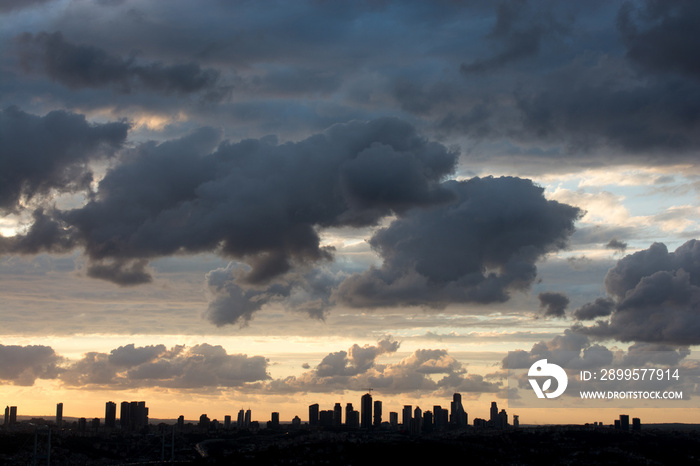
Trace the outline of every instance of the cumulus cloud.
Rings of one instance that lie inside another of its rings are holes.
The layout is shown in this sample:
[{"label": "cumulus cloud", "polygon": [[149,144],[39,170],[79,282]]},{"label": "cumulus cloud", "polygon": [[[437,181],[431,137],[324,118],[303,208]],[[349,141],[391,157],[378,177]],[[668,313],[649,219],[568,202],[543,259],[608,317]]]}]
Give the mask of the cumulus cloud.
[{"label": "cumulus cloud", "polygon": [[419,349],[397,363],[383,364],[378,360],[381,355],[394,353],[399,347],[398,342],[389,338],[378,341],[377,345],[367,345],[363,347],[355,344],[349,350],[330,353],[314,368],[300,375],[271,381],[265,384],[266,391],[276,393],[325,392],[351,390],[366,390],[369,386],[384,394],[397,394],[417,391],[426,392],[496,392],[501,388],[499,384],[487,381],[482,376],[469,374],[460,362],[443,349]]},{"label": "cumulus cloud", "polygon": [[0,380],[17,385],[28,386],[33,385],[36,379],[54,379],[58,377],[61,372],[60,364],[62,363],[62,359],[51,347],[38,345],[27,346],[9,345],[0,345]]},{"label": "cumulus cloud", "polygon": [[[535,362],[544,359],[563,368],[568,374],[568,386],[566,394],[579,399],[579,390],[594,390],[629,389],[629,380],[609,379],[602,382],[600,374],[604,370],[655,368],[663,367],[680,370],[678,379],[654,380],[647,378],[644,384],[645,390],[658,390],[666,388],[681,390],[690,397],[697,391],[692,375],[696,370],[694,361],[684,360],[691,352],[687,349],[662,344],[638,343],[632,345],[626,350],[610,349],[602,345],[593,343],[586,335],[567,329],[564,333],[548,341],[541,341],[533,345],[529,351],[522,350],[510,351],[502,361],[502,368],[508,370],[508,377],[521,388],[530,391],[527,372]],[[580,378],[580,370],[598,374],[595,378],[585,381]]]},{"label": "cumulus cloud", "polygon": [[[400,214],[415,206],[427,206],[446,202],[454,195],[439,182],[454,169],[457,155],[443,146],[420,137],[411,125],[396,119],[385,119],[336,125],[324,132],[296,143],[279,144],[272,138],[219,144],[220,132],[205,127],[178,140],[143,144],[124,156],[123,162],[108,171],[96,193],[86,205],[72,210],[53,212],[54,226],[84,248],[92,263],[87,270],[89,275],[123,284],[131,284],[149,281],[145,259],[183,253],[215,252],[244,261],[251,268],[238,279],[250,284],[265,284],[299,266],[332,259],[332,250],[321,246],[317,229],[335,226],[368,226],[391,214]],[[23,239],[20,235],[15,241],[18,249]],[[34,234],[32,226],[26,236]]]},{"label": "cumulus cloud", "polygon": [[613,312],[615,305],[613,300],[609,298],[597,298],[594,302],[585,304],[574,311],[573,316],[578,320],[593,320],[599,317],[604,317],[608,316]]},{"label": "cumulus cloud", "polygon": [[454,195],[455,200],[429,209],[414,209],[394,221],[386,228],[376,231],[369,244],[383,258],[383,264],[348,278],[339,287],[335,297],[340,301],[358,307],[405,305],[425,305],[439,307],[456,302],[490,303],[507,301],[510,291],[527,289],[537,276],[536,262],[546,254],[564,248],[568,237],[574,229],[574,223],[581,213],[578,208],[545,199],[543,189],[524,179],[506,177],[500,178],[487,177],[460,182],[450,180],[442,185]]},{"label": "cumulus cloud", "polygon": [[37,34],[25,33],[16,38],[20,59],[26,71],[40,70],[50,78],[72,89],[109,87],[120,93],[130,93],[133,89],[168,94],[177,94],[184,95],[202,92],[208,100],[219,100],[226,95],[226,89],[219,85],[219,72],[212,69],[202,69],[195,63],[164,65],[158,62],[139,64],[134,57],[124,59],[92,45],[76,45],[65,40],[59,31],[51,34],[44,32]]},{"label": "cumulus cloud", "polygon": [[[582,325],[575,327],[578,332],[598,338],[611,338],[626,342],[641,342],[677,345],[691,345],[700,343],[700,241],[690,240],[671,253],[663,243],[654,243],[647,249],[639,251],[620,259],[605,277],[605,285],[609,298],[603,301],[597,301],[580,312],[585,316],[595,309],[603,308],[598,315],[604,316],[607,311],[609,318],[587,327]],[[610,309],[610,299],[614,300],[614,309]]]},{"label": "cumulus cloud", "polygon": [[10,107],[0,111],[0,205],[0,212],[17,211],[26,203],[48,194],[53,190],[60,192],[73,192],[85,190],[93,180],[93,174],[89,166],[89,161],[112,155],[126,140],[128,124],[123,122],[92,124],[82,115],[64,111],[53,111],[43,116],[28,114],[15,107]]},{"label": "cumulus cloud", "polygon": [[551,317],[560,318],[565,316],[565,311],[570,301],[568,297],[565,294],[556,292],[542,292],[544,293],[539,293],[538,298],[540,302],[540,309],[544,311],[544,317]]},{"label": "cumulus cloud", "polygon": [[132,344],[120,347],[108,353],[89,352],[79,360],[69,365],[61,376],[62,382],[70,386],[115,389],[131,389],[135,387],[158,387],[186,389],[228,387],[240,387],[250,383],[260,382],[271,378],[267,372],[268,360],[261,356],[248,356],[244,354],[230,354],[222,347],[204,343],[190,347],[176,346],[168,350],[164,345],[137,347]]}]

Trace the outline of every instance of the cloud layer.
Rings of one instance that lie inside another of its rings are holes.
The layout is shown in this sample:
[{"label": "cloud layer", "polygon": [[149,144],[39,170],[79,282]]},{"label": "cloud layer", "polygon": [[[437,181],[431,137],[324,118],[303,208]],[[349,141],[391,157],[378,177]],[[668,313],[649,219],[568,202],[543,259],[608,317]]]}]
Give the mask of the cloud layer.
[{"label": "cloud layer", "polygon": [[625,342],[643,342],[682,345],[700,344],[700,240],[691,240],[682,245],[673,252],[669,252],[663,243],[654,243],[647,249],[639,251],[624,257],[608,272],[604,284],[610,298],[601,298],[579,309],[575,313],[580,319],[610,316],[593,325],[577,327],[577,331],[598,338],[612,338]]}]

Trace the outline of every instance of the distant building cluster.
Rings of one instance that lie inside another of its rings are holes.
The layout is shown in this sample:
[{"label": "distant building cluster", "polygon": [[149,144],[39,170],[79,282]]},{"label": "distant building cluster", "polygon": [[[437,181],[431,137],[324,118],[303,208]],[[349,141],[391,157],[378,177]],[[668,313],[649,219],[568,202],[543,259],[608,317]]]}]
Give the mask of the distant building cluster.
[{"label": "distant building cluster", "polygon": [[[308,406],[308,422],[305,427],[310,430],[319,430],[336,428],[374,430],[385,430],[402,431],[414,435],[469,426],[469,417],[463,406],[461,393],[454,393],[449,409],[436,405],[430,410],[423,411],[419,406],[405,405],[400,413],[392,411],[388,413],[388,420],[384,418],[382,401],[373,399],[371,393],[367,393],[360,398],[360,411],[355,410],[352,403],[347,403],[344,409],[341,403],[335,403],[332,409],[321,410],[318,402]],[[111,400],[105,403],[105,414],[103,426],[100,418],[89,419],[81,418],[67,426],[63,418],[64,410],[63,402],[56,405],[55,427],[75,430],[79,432],[104,430],[106,431],[119,430],[123,432],[147,432],[149,427],[149,409],[144,401],[123,401],[117,411],[117,404]],[[216,419],[210,419],[207,414],[202,414],[197,424],[185,423],[184,415],[179,416],[174,427],[181,432],[195,429],[202,432],[237,429],[257,430],[261,427],[258,422],[252,420],[252,411],[241,409],[234,423],[230,415],[225,415],[223,425]],[[511,424],[505,408],[499,410],[497,402],[493,401],[490,406],[488,419],[473,418],[473,427],[487,429],[516,429],[520,427],[519,415],[513,415]],[[621,414],[612,425],[599,422],[585,425],[595,427],[612,427],[616,430],[625,431],[641,431],[641,422],[640,418],[633,418],[631,424],[629,415]],[[3,426],[8,429],[17,424],[17,406],[6,406]],[[273,411],[267,424],[267,429],[281,429],[280,414]],[[296,415],[291,421],[291,429],[302,429],[302,420]]]},{"label": "distant building cluster", "polygon": [[[416,435],[426,432],[445,429],[449,426],[464,427],[468,426],[468,415],[463,406],[461,393],[454,393],[449,410],[439,405],[433,406],[432,410],[423,411],[419,406],[405,405],[401,413],[401,420],[399,424],[399,412],[388,412],[388,421],[383,420],[383,413],[382,402],[378,400],[373,401],[371,393],[366,393],[361,399],[359,412],[353,408],[352,403],[346,403],[344,421],[342,416],[343,410],[341,403],[336,403],[333,409],[322,411],[317,403],[309,405],[309,415],[308,426],[312,429],[344,426],[348,428],[374,429],[381,428],[386,428],[394,430],[402,430]],[[474,419],[474,427],[506,428],[510,426],[505,409],[498,412],[497,403],[493,402],[491,408],[491,420]],[[513,426],[517,427],[517,416],[515,416]]]}]

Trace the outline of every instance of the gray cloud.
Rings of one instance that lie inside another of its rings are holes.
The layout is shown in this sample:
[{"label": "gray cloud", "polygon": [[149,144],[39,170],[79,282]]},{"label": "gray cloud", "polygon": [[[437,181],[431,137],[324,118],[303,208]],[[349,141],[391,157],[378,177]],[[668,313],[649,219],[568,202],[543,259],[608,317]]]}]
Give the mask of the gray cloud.
[{"label": "gray cloud", "polygon": [[375,267],[347,279],[339,286],[336,297],[339,301],[358,307],[405,305],[424,305],[441,307],[453,302],[469,302],[486,303],[507,301],[510,291],[527,289],[538,275],[535,264],[545,253],[563,248],[581,212],[577,208],[544,199],[543,190],[527,179],[505,178],[476,178],[463,182],[449,181],[442,185],[454,194],[455,201],[428,209],[415,209],[391,223],[387,228],[377,231],[370,241],[371,246],[380,254],[384,262],[380,268]]},{"label": "gray cloud", "polygon": [[120,93],[129,93],[133,90],[153,91],[158,93],[187,95],[201,92],[207,100],[219,100],[226,95],[227,89],[219,85],[219,72],[212,69],[201,69],[198,64],[192,63],[165,65],[158,63],[138,64],[135,57],[124,59],[92,45],[77,45],[66,41],[60,32],[50,34],[43,32],[38,34],[25,33],[16,38],[20,58],[25,70],[31,72],[38,68],[50,78],[72,89],[109,87]]},{"label": "gray cloud", "polygon": [[60,192],[72,192],[85,190],[93,180],[92,172],[87,162],[111,155],[124,144],[129,126],[123,122],[89,124],[83,115],[62,111],[53,111],[44,116],[28,114],[13,106],[0,111],[0,204],[0,209],[7,211],[20,210],[20,203],[34,200],[48,194],[53,190]]},{"label": "gray cloud", "polygon": [[500,2],[496,7],[496,18],[492,29],[486,37],[499,44],[500,50],[494,55],[487,58],[477,59],[468,64],[463,62],[459,70],[466,75],[473,73],[481,73],[494,70],[516,61],[537,55],[544,40],[561,33],[567,32],[568,26],[551,14],[556,8],[547,8],[542,5],[533,6],[530,2],[516,0]]},{"label": "gray cloud", "polygon": [[627,243],[616,239],[617,238],[613,238],[607,243],[605,247],[608,249],[613,249],[618,251],[623,252],[625,251],[627,247]]},{"label": "gray cloud", "polygon": [[595,325],[587,327],[580,325],[575,328],[578,332],[599,338],[611,338],[626,342],[632,341],[676,345],[692,345],[700,342],[700,268],[700,241],[690,240],[670,254],[664,244],[654,243],[649,248],[624,257],[609,271],[605,279],[606,290],[615,303],[609,319],[598,321]]},{"label": "gray cloud", "polygon": [[54,379],[58,377],[61,371],[60,365],[62,358],[56,354],[52,348],[47,346],[34,345],[30,346],[4,345],[0,345],[0,380],[17,385],[28,386],[33,385],[36,379]]},{"label": "gray cloud", "polygon": [[540,302],[540,309],[544,311],[544,316],[547,317],[561,318],[565,316],[565,311],[570,301],[568,297],[565,294],[556,292],[542,292],[544,293],[539,293],[538,298]]},{"label": "gray cloud", "polygon": [[620,10],[616,21],[627,50],[627,58],[645,69],[664,74],[674,72],[679,72],[695,79],[700,78],[700,66],[697,59],[700,49],[695,32],[696,26],[700,18],[700,5],[691,0],[683,0],[670,2],[647,0],[641,5],[626,1]]},{"label": "gray cloud", "polygon": [[578,320],[592,320],[601,317],[609,316],[613,311],[615,307],[615,302],[609,298],[597,298],[594,302],[585,304],[574,311],[573,316]]},{"label": "gray cloud", "polygon": [[164,345],[136,347],[132,344],[113,349],[109,354],[92,352],[84,355],[82,359],[71,364],[61,375],[61,380],[69,386],[98,387],[118,390],[139,387],[160,387],[185,389],[227,387],[240,387],[250,383],[260,382],[270,378],[267,372],[268,361],[265,357],[240,354],[228,354],[224,348],[204,343],[190,347],[177,346],[167,350]]},{"label": "gray cloud", "polygon": [[39,6],[53,0],[0,0],[0,11],[5,12],[9,12],[15,10],[19,10],[32,7]]},{"label": "gray cloud", "polygon": [[[333,126],[323,133],[296,143],[278,144],[270,138],[221,144],[212,152],[221,135],[212,129],[203,128],[183,138],[158,144],[145,143],[123,157],[123,162],[107,172],[96,194],[85,206],[71,210],[53,212],[53,227],[84,248],[92,262],[88,270],[89,275],[123,284],[133,284],[149,280],[145,259],[183,253],[213,251],[245,261],[251,268],[238,279],[250,284],[265,284],[299,266],[332,259],[332,250],[321,245],[317,229],[334,226],[368,226],[393,213],[400,214],[415,206],[427,206],[448,201],[454,195],[439,182],[454,169],[457,155],[441,145],[421,138],[412,126],[399,120],[389,118]],[[26,238],[20,235],[13,240],[19,253]],[[25,237],[36,234],[33,226]]]},{"label": "gray cloud", "polygon": [[469,374],[460,362],[443,349],[419,349],[397,363],[391,364],[382,364],[377,360],[379,356],[396,352],[399,344],[391,339],[384,339],[373,345],[360,346],[355,344],[347,351],[333,352],[324,357],[319,365],[301,375],[271,381],[265,384],[265,389],[273,393],[324,392],[351,390],[365,390],[370,386],[384,394],[395,394],[419,391],[423,393],[430,392],[451,393],[455,391],[468,392],[496,392],[501,388],[499,384],[487,381],[482,376]]}]

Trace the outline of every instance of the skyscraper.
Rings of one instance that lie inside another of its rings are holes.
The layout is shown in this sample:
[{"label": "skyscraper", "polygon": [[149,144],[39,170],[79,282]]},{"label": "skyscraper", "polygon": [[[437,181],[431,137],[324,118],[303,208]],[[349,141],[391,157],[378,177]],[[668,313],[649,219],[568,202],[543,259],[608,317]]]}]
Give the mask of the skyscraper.
[{"label": "skyscraper", "polygon": [[309,406],[309,425],[310,427],[314,426],[318,426],[319,422],[319,405],[316,403]]},{"label": "skyscraper", "polygon": [[130,427],[130,403],[126,401],[123,401],[120,406],[120,425],[122,430],[128,430]]},{"label": "skyscraper", "polygon": [[361,420],[360,427],[364,429],[369,429],[372,424],[372,399],[371,394],[367,393],[361,397]]},{"label": "skyscraper", "polygon": [[380,427],[382,422],[382,402],[378,400],[374,402],[374,406],[373,425],[376,427]]},{"label": "skyscraper", "polygon": [[409,431],[410,431],[411,426],[412,412],[412,406],[410,405],[405,405],[403,409],[402,414],[403,429]]},{"label": "skyscraper", "polygon": [[490,414],[490,419],[491,425],[495,427],[497,425],[498,421],[498,416],[499,410],[498,412],[497,401],[496,403],[495,401],[491,403]]},{"label": "skyscraper", "polygon": [[55,421],[56,425],[60,428],[62,425],[63,405],[63,403],[57,403],[56,412],[56,417]]},{"label": "skyscraper", "polygon": [[244,427],[245,423],[245,413],[243,409],[242,409],[238,412],[237,419],[237,427],[238,429],[242,429]]},{"label": "skyscraper", "polygon": [[342,407],[340,403],[335,403],[333,413],[334,411],[333,424],[335,426],[341,426],[342,424]]},{"label": "skyscraper", "polygon": [[17,420],[17,407],[15,406],[10,406],[9,420],[9,424],[12,425],[16,424]]},{"label": "skyscraper", "polygon": [[629,421],[629,415],[624,414],[620,414],[620,426],[621,430],[626,431],[628,431],[630,426]]},{"label": "skyscraper", "polygon": [[414,411],[414,415],[411,424],[411,433],[417,435],[422,432],[422,419],[423,421],[422,411],[420,407],[416,407]]},{"label": "skyscraper", "polygon": [[453,397],[453,401],[451,403],[451,411],[450,415],[451,419],[451,423],[458,426],[465,426],[467,423],[467,416],[462,404],[461,393],[454,393]]},{"label": "skyscraper", "polygon": [[347,403],[346,408],[346,425],[350,426],[351,417],[354,410],[352,403]]},{"label": "skyscraper", "polygon": [[105,428],[114,428],[116,425],[116,403],[111,401],[107,401],[105,409]]},{"label": "skyscraper", "polygon": [[8,406],[6,406],[4,414],[4,425],[9,425],[10,411],[10,407]]},{"label": "skyscraper", "polygon": [[244,422],[246,428],[248,429],[251,427],[252,421],[252,414],[250,409],[249,409],[245,411],[245,415]]}]

